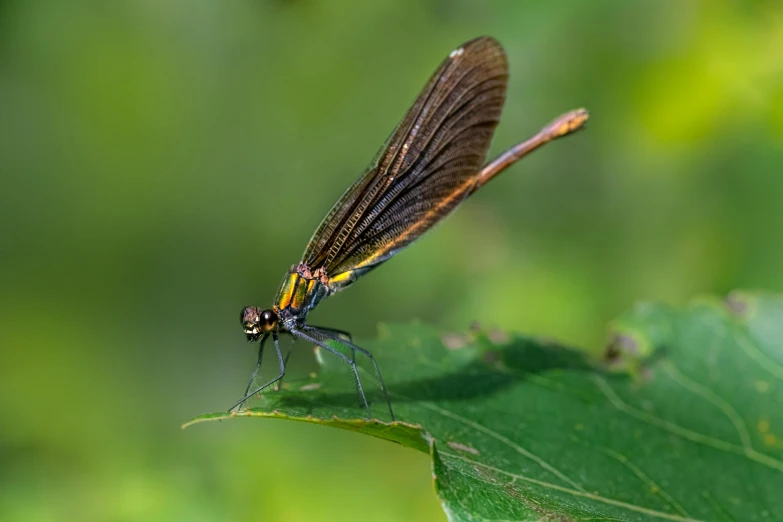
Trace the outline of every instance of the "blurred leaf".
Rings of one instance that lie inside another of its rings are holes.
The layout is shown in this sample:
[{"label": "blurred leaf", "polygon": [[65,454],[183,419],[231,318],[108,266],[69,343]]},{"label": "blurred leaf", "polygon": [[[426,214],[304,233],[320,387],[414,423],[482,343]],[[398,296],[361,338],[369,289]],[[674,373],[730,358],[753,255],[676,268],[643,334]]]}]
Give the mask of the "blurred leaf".
[{"label": "blurred leaf", "polygon": [[[754,295],[736,292],[725,301],[701,298],[682,311],[662,305],[640,305],[611,325],[611,341],[600,364],[589,363],[580,352],[525,337],[506,338],[498,332],[442,336],[430,327],[419,325],[384,327],[380,339],[371,344],[389,384],[398,421],[389,423],[376,420],[341,420],[351,412],[357,396],[331,379],[338,368],[328,363],[320,377],[328,386],[310,383],[263,395],[262,406],[233,415],[223,413],[200,416],[189,423],[238,417],[276,417],[318,423],[373,435],[431,453],[436,489],[451,520],[780,520],[783,516],[783,337],[783,296]],[[375,407],[382,411],[382,399],[376,394]]]}]

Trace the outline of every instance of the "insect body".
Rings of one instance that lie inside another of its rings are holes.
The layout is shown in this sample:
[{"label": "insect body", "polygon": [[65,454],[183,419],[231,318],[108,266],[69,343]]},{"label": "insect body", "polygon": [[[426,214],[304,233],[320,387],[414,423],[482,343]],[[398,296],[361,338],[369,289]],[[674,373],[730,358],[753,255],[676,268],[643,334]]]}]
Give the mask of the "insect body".
[{"label": "insect body", "polygon": [[[363,175],[348,189],[323,220],[311,239],[300,262],[286,274],[272,308],[264,310],[252,306],[242,309],[241,322],[248,341],[260,341],[258,363],[242,398],[231,409],[242,406],[247,399],[281,379],[285,372],[285,363],[279,347],[279,334],[286,333],[314,344],[334,354],[351,366],[364,407],[369,418],[371,412],[359,376],[355,359],[357,352],[372,361],[392,419],[394,415],[378,365],[370,352],[356,345],[340,330],[311,326],[306,323],[307,314],[326,297],[346,287],[399,252],[457,207],[466,198],[512,164],[547,142],[581,129],[589,116],[583,108],[562,115],[529,139],[510,149],[485,166],[484,161],[505,100],[508,71],[505,53],[497,41],[489,37],[481,37],[466,43],[449,54],[430,79]],[[264,346],[270,335],[274,342],[280,368],[279,376],[255,390],[250,390],[260,366]],[[351,350],[351,358],[329,345],[329,341],[339,343]]]}]

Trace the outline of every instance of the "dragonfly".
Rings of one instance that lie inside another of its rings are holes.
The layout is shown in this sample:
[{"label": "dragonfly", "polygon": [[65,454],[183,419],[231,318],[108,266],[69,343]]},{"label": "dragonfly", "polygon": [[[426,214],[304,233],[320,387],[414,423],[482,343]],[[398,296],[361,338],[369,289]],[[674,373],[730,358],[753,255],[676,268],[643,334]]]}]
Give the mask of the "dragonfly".
[{"label": "dragonfly", "polygon": [[[283,379],[287,367],[280,348],[280,335],[288,334],[330,352],[351,368],[362,406],[371,419],[371,410],[357,366],[357,354],[370,360],[392,419],[394,412],[379,366],[371,352],[354,343],[348,332],[306,324],[307,316],[322,300],[344,289],[397,254],[457,208],[468,197],[518,160],[547,143],[583,128],[588,118],[587,110],[579,109],[561,115],[530,138],[511,148],[492,161],[485,164],[486,156],[505,101],[508,77],[508,62],[503,48],[495,38],[484,36],[465,43],[451,52],[441,63],[365,171],[330,210],[313,235],[300,261],[287,271],[271,308],[248,306],[241,311],[240,320],[246,340],[259,343],[257,364],[242,398],[228,410],[241,409],[247,400]],[[279,364],[279,375],[251,391],[261,365],[264,347],[271,336]]]}]

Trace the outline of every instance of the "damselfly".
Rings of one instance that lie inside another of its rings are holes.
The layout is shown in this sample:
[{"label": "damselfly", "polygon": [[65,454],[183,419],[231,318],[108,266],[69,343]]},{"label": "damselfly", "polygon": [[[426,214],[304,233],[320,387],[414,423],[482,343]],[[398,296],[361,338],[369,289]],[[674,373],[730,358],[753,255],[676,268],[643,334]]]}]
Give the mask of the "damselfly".
[{"label": "damselfly", "polygon": [[[450,53],[442,62],[365,172],[344,194],[327,215],[313,235],[301,260],[287,271],[272,308],[263,310],[253,306],[243,308],[240,319],[248,341],[259,342],[258,363],[242,398],[230,410],[242,406],[246,400],[282,379],[286,370],[279,343],[280,334],[287,333],[330,352],[351,367],[362,403],[369,418],[371,413],[357,367],[356,353],[371,360],[392,419],[394,414],[378,365],[370,352],[352,342],[351,337],[338,330],[312,326],[306,323],[307,314],[325,298],[343,289],[402,250],[452,211],[469,196],[516,161],[546,143],[582,128],[588,117],[587,111],[579,109],[560,116],[529,139],[515,146],[485,165],[484,161],[505,100],[508,72],[506,56],[500,44],[491,37],[480,37],[464,44]],[[279,376],[251,391],[261,364],[264,346],[271,335],[279,363]],[[350,357],[329,343],[341,344]]]}]

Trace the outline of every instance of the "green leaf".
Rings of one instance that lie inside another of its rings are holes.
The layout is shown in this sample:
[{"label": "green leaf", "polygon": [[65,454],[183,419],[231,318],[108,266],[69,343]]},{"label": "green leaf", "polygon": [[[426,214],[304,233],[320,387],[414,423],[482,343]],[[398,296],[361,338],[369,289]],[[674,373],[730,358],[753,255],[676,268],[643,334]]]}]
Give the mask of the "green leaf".
[{"label": "green leaf", "polygon": [[[384,438],[431,454],[435,487],[450,520],[601,520],[706,520],[723,522],[783,519],[783,296],[735,293],[725,301],[703,298],[682,309],[644,303],[610,325],[610,341],[602,360],[591,361],[581,352],[540,340],[476,332],[459,336],[443,336],[433,329],[419,324],[383,327],[379,339],[367,345],[377,357],[392,397],[397,422],[342,420],[362,416],[350,376],[328,357],[317,380],[303,384],[290,382],[281,391],[263,394],[259,407],[233,415],[210,414],[187,423],[239,417],[276,417],[325,424]],[[374,412],[382,415],[384,405],[379,393],[373,394]],[[372,388],[372,372],[363,372],[364,388]]]}]

